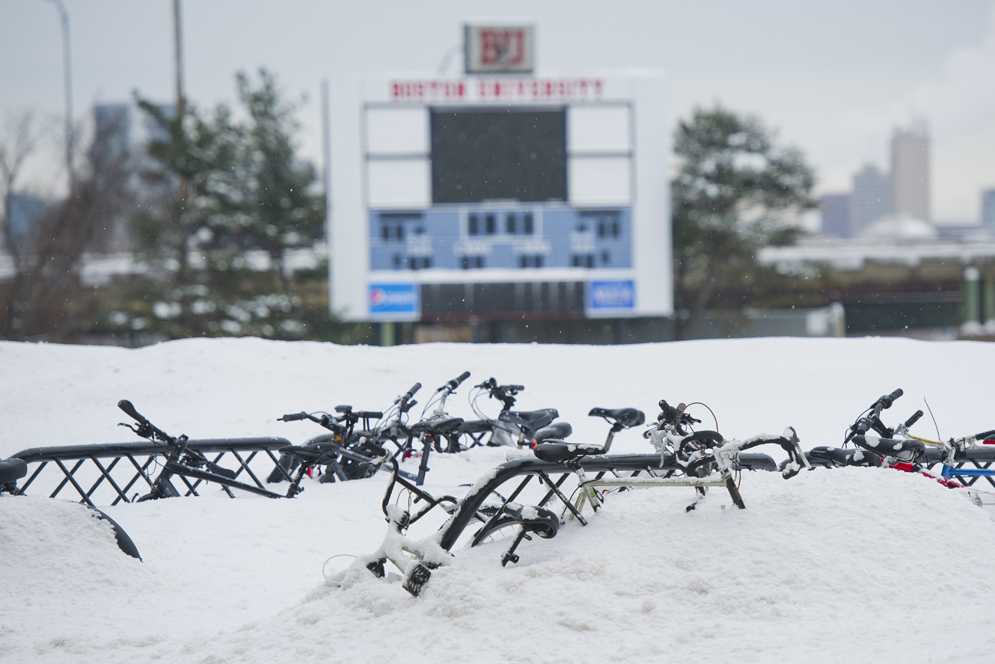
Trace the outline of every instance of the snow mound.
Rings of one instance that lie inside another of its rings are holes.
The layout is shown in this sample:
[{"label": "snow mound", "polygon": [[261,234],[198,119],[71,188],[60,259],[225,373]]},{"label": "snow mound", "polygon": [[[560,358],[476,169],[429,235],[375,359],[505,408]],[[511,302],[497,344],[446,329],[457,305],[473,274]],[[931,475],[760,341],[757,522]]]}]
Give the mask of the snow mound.
[{"label": "snow mound", "polygon": [[807,472],[787,482],[774,473],[746,473],[742,488],[748,509],[736,510],[726,496],[712,495],[693,512],[684,513],[692,494],[686,489],[647,489],[613,495],[586,528],[570,523],[553,540],[524,543],[520,565],[501,568],[499,543],[458,552],[454,564],[437,570],[420,598],[412,598],[396,580],[381,580],[360,569],[342,589],[318,588],[301,604],[249,629],[195,649],[198,657],[218,658],[238,650],[232,661],[276,661],[279,652],[311,662],[331,653],[342,661],[404,661],[546,662],[717,661],[865,661],[883,656],[892,661],[945,660],[948,645],[904,639],[910,623],[930,615],[930,626],[969,652],[983,650],[991,637],[977,630],[995,592],[995,571],[989,553],[995,549],[995,530],[986,513],[962,497],[924,478],[887,470],[854,468]]}]

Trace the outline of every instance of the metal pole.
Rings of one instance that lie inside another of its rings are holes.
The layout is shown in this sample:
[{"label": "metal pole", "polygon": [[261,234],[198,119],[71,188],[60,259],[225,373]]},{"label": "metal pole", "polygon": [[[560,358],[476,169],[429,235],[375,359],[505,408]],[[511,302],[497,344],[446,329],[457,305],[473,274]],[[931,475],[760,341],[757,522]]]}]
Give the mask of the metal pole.
[{"label": "metal pole", "polygon": [[325,240],[325,248],[328,264],[329,315],[332,316],[332,289],[333,285],[332,278],[332,252],[331,211],[332,205],[330,195],[330,162],[331,158],[330,145],[329,96],[328,79],[322,81],[322,125],[323,153],[323,179],[325,210],[324,228]]},{"label": "metal pole", "polygon": [[[182,32],[181,25],[180,0],[173,1],[174,16],[175,73],[176,97],[176,118],[182,124],[185,112],[185,100],[183,90]],[[178,198],[181,209],[185,208],[188,194],[186,178],[181,174],[178,179]]]},{"label": "metal pole", "polygon": [[326,237],[329,235],[328,230],[328,225],[330,217],[331,204],[330,195],[330,137],[329,114],[329,95],[328,80],[323,80],[321,85],[322,95],[322,136],[323,148],[322,152],[323,160],[323,183],[325,203],[325,229]]},{"label": "metal pole", "polygon": [[75,180],[73,161],[74,147],[72,101],[71,66],[70,35],[68,14],[61,0],[51,0],[55,5],[60,15],[61,21],[63,41],[65,102],[66,112],[65,122],[66,126],[66,159],[69,182],[69,192],[72,196]]}]

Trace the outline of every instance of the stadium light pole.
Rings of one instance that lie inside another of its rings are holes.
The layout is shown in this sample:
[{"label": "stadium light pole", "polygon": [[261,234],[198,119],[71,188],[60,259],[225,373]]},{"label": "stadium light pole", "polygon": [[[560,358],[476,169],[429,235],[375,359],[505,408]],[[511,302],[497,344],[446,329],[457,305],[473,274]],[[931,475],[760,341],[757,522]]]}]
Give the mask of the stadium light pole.
[{"label": "stadium light pole", "polygon": [[68,14],[61,0],[49,0],[54,3],[60,15],[61,20],[63,43],[64,77],[66,117],[66,158],[69,182],[69,194],[72,195],[75,179],[73,161],[74,148],[72,102],[71,61],[69,19]]}]

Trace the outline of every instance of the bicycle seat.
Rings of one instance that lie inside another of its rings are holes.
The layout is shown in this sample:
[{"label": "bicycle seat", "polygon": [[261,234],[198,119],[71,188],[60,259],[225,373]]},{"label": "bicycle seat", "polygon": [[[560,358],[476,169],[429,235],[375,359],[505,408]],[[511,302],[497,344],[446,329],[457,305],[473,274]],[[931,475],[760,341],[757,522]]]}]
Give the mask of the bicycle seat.
[{"label": "bicycle seat", "polygon": [[645,416],[643,412],[634,408],[609,409],[599,408],[594,408],[589,412],[589,416],[596,416],[601,417],[619,424],[625,428],[629,428],[643,424],[645,421]]},{"label": "bicycle seat", "polygon": [[449,418],[438,420],[428,420],[417,423],[411,427],[411,431],[417,435],[424,433],[440,436],[446,436],[458,430],[465,421],[461,418]]},{"label": "bicycle seat", "polygon": [[896,458],[902,461],[912,461],[917,460],[924,456],[926,447],[922,442],[915,440],[900,440],[884,438],[868,437],[861,435],[857,435],[852,438],[854,443],[876,454]]},{"label": "bicycle seat", "polygon": [[805,454],[812,466],[832,467],[849,466],[881,466],[881,456],[858,449],[846,449],[820,446],[812,449]]},{"label": "bicycle seat", "polygon": [[771,456],[761,453],[740,453],[734,464],[734,469],[739,470],[755,470],[773,471],[777,470],[777,465]]},{"label": "bicycle seat", "polygon": [[460,433],[478,433],[491,430],[493,426],[492,422],[487,420],[474,420],[472,421],[464,421],[460,428]]},{"label": "bicycle seat", "polygon": [[21,459],[13,458],[0,460],[0,486],[15,482],[20,479],[27,475],[27,463]]},{"label": "bicycle seat", "polygon": [[536,431],[533,437],[532,444],[533,447],[550,439],[561,439],[569,436],[572,432],[572,428],[570,424],[566,422],[555,422]]},{"label": "bicycle seat", "polygon": [[514,411],[502,412],[498,417],[499,420],[508,421],[530,431],[535,431],[543,427],[548,425],[559,416],[558,411],[552,408],[530,411]]},{"label": "bicycle seat", "polygon": [[549,440],[536,445],[533,451],[536,457],[544,461],[559,463],[576,459],[585,456],[603,455],[606,451],[604,447],[570,443],[560,440]]}]

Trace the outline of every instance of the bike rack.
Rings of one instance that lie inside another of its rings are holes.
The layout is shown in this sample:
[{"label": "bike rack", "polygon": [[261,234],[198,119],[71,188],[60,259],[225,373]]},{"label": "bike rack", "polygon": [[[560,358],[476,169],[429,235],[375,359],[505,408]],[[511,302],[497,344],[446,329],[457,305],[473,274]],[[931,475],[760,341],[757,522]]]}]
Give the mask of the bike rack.
[{"label": "bike rack", "polygon": [[[64,490],[74,489],[81,502],[93,507],[93,499],[99,488],[105,488],[101,493],[115,496],[111,505],[132,502],[135,496],[152,487],[158,456],[165,456],[167,449],[165,444],[146,441],[137,442],[41,447],[27,449],[10,456],[37,465],[22,485],[17,488],[16,495],[23,495],[48,467],[56,467],[63,475],[48,497],[55,498]],[[285,438],[240,438],[236,439],[208,439],[187,441],[187,447],[205,454],[217,454],[211,461],[217,464],[228,455],[237,462],[236,478],[244,472],[260,489],[266,487],[250,464],[260,454],[268,456],[273,465],[283,471],[275,454],[279,449],[291,445]],[[182,475],[173,475],[185,485],[185,496],[198,495],[196,490],[203,480],[192,481]],[[140,487],[129,500],[128,495],[136,484]],[[270,469],[258,475],[265,477]],[[88,489],[83,486],[92,481]],[[229,489],[228,495],[234,497]]]}]

